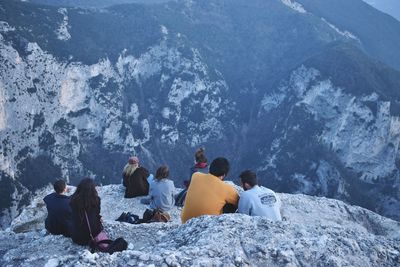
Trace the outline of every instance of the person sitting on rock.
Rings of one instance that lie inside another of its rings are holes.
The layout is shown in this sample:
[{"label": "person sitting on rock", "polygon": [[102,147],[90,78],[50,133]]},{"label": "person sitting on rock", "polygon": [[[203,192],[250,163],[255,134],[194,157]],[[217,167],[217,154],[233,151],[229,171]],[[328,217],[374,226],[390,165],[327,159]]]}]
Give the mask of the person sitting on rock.
[{"label": "person sitting on rock", "polygon": [[131,157],[128,159],[128,163],[125,166],[122,173],[123,183],[123,184],[126,188],[126,182],[128,177],[130,177],[133,173],[139,166],[139,159],[136,157]]},{"label": "person sitting on rock", "polygon": [[214,159],[210,166],[208,175],[198,172],[194,173],[192,177],[181,216],[182,223],[184,223],[190,219],[196,217],[203,215],[219,215],[224,213],[224,208],[228,204],[234,207],[233,211],[235,210],[238,202],[239,195],[234,187],[224,182],[223,180],[229,172],[230,165],[227,159],[222,157]]},{"label": "person sitting on rock", "polygon": [[[101,216],[100,213],[101,200],[98,194],[94,180],[89,178],[82,179],[73,195],[71,196],[71,200],[70,205],[72,209],[73,226],[72,235],[72,239],[74,243],[81,245],[87,245],[91,239],[91,233],[93,237],[98,235],[103,229]],[[89,230],[88,223],[91,225]]]},{"label": "person sitting on rock", "polygon": [[[205,155],[205,150],[204,148],[200,148],[196,150],[195,155],[195,164],[190,169],[190,173],[189,177],[191,178],[192,176],[195,172],[208,173],[208,168],[207,159]],[[185,187],[188,188],[190,184],[191,179],[187,180],[185,180],[184,183]]]},{"label": "person sitting on rock", "polygon": [[184,202],[190,182],[192,176],[195,172],[208,173],[208,168],[207,159],[205,155],[205,151],[204,148],[200,148],[196,150],[195,155],[195,165],[190,168],[190,172],[189,179],[185,180],[184,181],[183,183],[185,187],[175,198],[177,207],[178,206],[183,206]]},{"label": "person sitting on rock", "polygon": [[50,234],[59,235],[63,235],[67,237],[71,237],[72,217],[72,212],[70,206],[70,197],[64,194],[68,193],[68,189],[65,181],[61,180],[57,180],[53,185],[55,192],[48,195],[43,199],[45,203],[48,212],[48,216],[45,220],[45,227]]},{"label": "person sitting on rock", "polygon": [[128,163],[124,168],[123,173],[123,184],[126,188],[125,193],[125,198],[131,198],[139,196],[143,196],[148,195],[149,191],[149,184],[147,179],[149,176],[149,172],[146,168],[139,166],[139,159],[136,157],[130,157]]},{"label": "person sitting on rock", "polygon": [[149,204],[150,208],[145,211],[142,219],[139,219],[139,215],[128,213],[123,212],[115,221],[126,222],[133,224],[145,223],[154,222],[167,222],[171,219],[168,213],[174,206],[175,202],[175,196],[174,198],[175,188],[173,180],[168,179],[169,175],[169,166],[163,165],[157,169],[155,179],[151,174],[149,177],[150,190],[149,191],[149,197],[145,198],[142,198],[140,202],[143,204]]},{"label": "person sitting on rock", "polygon": [[169,170],[168,166],[164,165],[157,169],[155,180],[151,185],[149,194],[150,198],[150,208],[154,210],[160,210],[164,212],[168,212],[173,208],[175,201],[174,195],[175,189],[174,183],[172,180],[168,179],[169,175]]},{"label": "person sitting on rock", "polygon": [[250,170],[246,170],[239,175],[242,187],[245,191],[241,193],[238,208],[238,212],[252,216],[263,216],[273,221],[282,221],[280,210],[281,204],[280,198],[275,194],[275,192],[267,188],[258,186],[258,182],[256,174]]}]

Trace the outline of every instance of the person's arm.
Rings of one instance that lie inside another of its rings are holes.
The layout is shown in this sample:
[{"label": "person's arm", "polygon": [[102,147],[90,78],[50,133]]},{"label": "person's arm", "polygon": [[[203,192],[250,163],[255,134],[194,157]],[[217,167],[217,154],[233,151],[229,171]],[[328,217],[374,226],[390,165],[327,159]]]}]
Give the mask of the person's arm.
[{"label": "person's arm", "polygon": [[248,200],[250,200],[246,194],[241,194],[239,201],[238,208],[238,213],[247,214],[247,215],[251,215],[251,202]]},{"label": "person's arm", "polygon": [[226,184],[225,183],[226,198],[225,200],[226,202],[237,206],[238,205],[239,195],[235,188],[233,186]]}]

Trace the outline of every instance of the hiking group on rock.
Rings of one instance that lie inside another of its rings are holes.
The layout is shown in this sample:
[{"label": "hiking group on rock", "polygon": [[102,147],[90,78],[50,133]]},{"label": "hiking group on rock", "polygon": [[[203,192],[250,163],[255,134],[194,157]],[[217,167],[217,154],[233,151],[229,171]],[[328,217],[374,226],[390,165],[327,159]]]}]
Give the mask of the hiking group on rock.
[{"label": "hiking group on rock", "polygon": [[[270,189],[258,186],[258,180],[256,174],[250,170],[243,171],[239,176],[241,186],[244,190],[240,195],[233,185],[223,182],[230,170],[230,164],[226,158],[221,157],[215,158],[209,166],[203,149],[199,148],[195,154],[195,164],[190,169],[190,178],[184,181],[184,189],[176,195],[174,183],[169,177],[169,168],[164,164],[157,169],[155,177],[145,168],[140,165],[138,157],[130,157],[122,173],[122,183],[125,188],[124,198],[132,198],[142,196],[149,196],[141,199],[141,203],[150,205],[144,213],[141,220],[138,215],[123,212],[117,220],[134,224],[154,222],[167,222],[171,220],[169,213],[174,206],[182,207],[181,218],[182,223],[186,223],[190,219],[204,215],[220,215],[224,213],[240,213],[252,216],[263,216],[273,221],[278,221],[282,220],[280,210],[281,202],[278,196]],[[79,184],[71,197],[67,196],[67,187],[65,181],[59,180],[54,183],[54,192],[44,198],[48,213],[45,223],[46,229],[52,234],[61,234],[72,239],[77,245],[89,245],[93,251],[97,250],[111,253],[127,249],[127,242],[121,237],[113,241],[109,239],[103,228],[100,212],[101,201],[96,189],[95,181],[90,178],[84,178]]]}]

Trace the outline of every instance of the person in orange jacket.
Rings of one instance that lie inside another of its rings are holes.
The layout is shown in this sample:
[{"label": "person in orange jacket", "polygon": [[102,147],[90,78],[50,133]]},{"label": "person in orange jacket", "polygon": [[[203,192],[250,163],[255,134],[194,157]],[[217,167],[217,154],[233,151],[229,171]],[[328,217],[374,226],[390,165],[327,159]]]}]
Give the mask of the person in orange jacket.
[{"label": "person in orange jacket", "polygon": [[218,215],[222,214],[226,205],[229,204],[237,207],[239,197],[238,193],[234,187],[224,182],[223,180],[229,172],[230,165],[227,159],[222,157],[214,159],[210,166],[208,175],[198,172],[194,173],[192,177],[181,216],[182,223],[186,223],[189,219],[203,215]]}]

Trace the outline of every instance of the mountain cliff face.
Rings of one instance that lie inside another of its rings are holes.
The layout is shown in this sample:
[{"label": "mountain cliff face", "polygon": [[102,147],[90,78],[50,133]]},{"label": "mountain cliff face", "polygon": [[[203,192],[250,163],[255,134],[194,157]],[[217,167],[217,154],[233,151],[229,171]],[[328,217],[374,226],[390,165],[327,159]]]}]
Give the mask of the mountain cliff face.
[{"label": "mountain cliff face", "polygon": [[[153,171],[160,164],[167,163],[177,184],[188,176],[194,148],[205,145],[209,159],[223,155],[232,162],[231,179],[235,179],[241,170],[250,168],[258,171],[261,182],[280,192],[299,192],[342,199],[400,220],[399,160],[400,124],[400,55],[397,47],[400,42],[400,23],[376,11],[361,1],[338,1],[333,8],[333,1],[251,0],[253,1],[210,1],[178,1],[153,5],[131,4],[99,9],[86,9],[46,6],[16,1],[0,1],[0,174],[2,221],[6,225],[29,198],[31,192],[62,176],[74,184],[84,176],[93,176],[102,184],[119,182],[122,169],[129,155],[138,154],[144,166]],[[360,10],[353,20],[354,10]]]},{"label": "mountain cliff face", "polygon": [[168,266],[326,266],[395,266],[400,264],[399,223],[359,207],[351,206],[337,200],[301,195],[279,194],[282,201],[283,222],[272,222],[262,217],[250,217],[246,215],[236,214],[217,216],[204,216],[190,220],[184,225],[180,224],[180,210],[174,209],[171,213],[173,222],[134,225],[114,221],[123,211],[141,215],[147,207],[140,203],[140,198],[128,199],[123,198],[124,187],[120,185],[99,186],[99,194],[102,200],[101,213],[105,223],[105,228],[112,238],[123,236],[129,243],[128,250],[112,255],[101,253],[92,254],[84,247],[73,244],[71,239],[47,234],[43,224],[46,213],[42,199],[52,189],[42,190],[20,216],[15,219],[8,231],[0,231],[0,264],[6,266],[84,266],[88,265],[101,266],[139,266],[143,265]]}]

